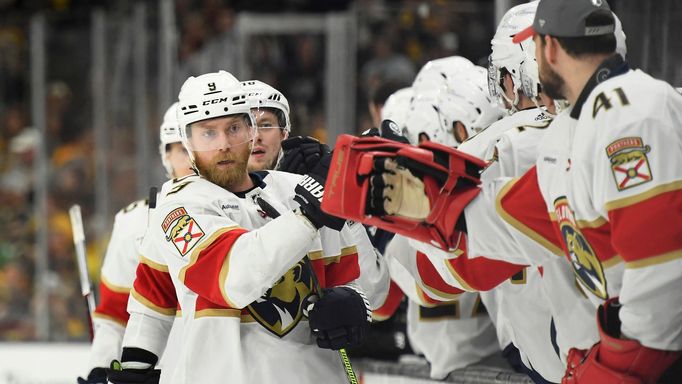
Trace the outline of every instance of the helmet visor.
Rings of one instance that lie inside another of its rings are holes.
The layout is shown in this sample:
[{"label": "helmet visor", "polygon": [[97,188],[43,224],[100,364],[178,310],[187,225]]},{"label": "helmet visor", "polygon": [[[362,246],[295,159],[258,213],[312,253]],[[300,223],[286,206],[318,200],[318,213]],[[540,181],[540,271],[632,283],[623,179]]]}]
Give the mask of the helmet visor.
[{"label": "helmet visor", "polygon": [[252,117],[247,114],[239,114],[220,117],[200,121],[190,124],[187,128],[187,144],[189,150],[198,152],[207,151],[222,150],[239,146],[247,143],[254,139],[256,135],[256,128],[252,122]]}]

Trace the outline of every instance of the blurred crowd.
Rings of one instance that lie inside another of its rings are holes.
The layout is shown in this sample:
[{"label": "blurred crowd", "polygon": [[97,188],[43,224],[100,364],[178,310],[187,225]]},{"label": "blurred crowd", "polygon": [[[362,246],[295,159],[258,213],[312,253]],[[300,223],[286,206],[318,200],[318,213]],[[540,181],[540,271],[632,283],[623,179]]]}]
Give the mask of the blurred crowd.
[{"label": "blurred crowd", "polygon": [[[135,195],[134,150],[131,119],[112,116],[108,119],[109,141],[106,164],[109,176],[109,212],[104,223],[95,219],[95,149],[88,75],[90,60],[87,50],[78,51],[75,47],[88,46],[88,41],[73,37],[89,29],[88,23],[60,35],[66,13],[61,9],[50,9],[48,18],[56,33],[50,35],[48,57],[51,63],[47,77],[47,135],[44,139],[49,166],[47,212],[34,212],[36,185],[34,166],[41,137],[32,126],[30,110],[30,67],[28,37],[28,21],[32,10],[21,11],[21,0],[0,3],[0,133],[0,316],[0,340],[36,340],[36,315],[42,313],[36,296],[36,235],[41,225],[47,225],[47,249],[49,272],[40,282],[49,290],[49,340],[86,340],[88,336],[87,315],[80,293],[76,261],[68,215],[68,207],[76,202],[82,206],[88,244],[88,258],[95,285],[108,238],[103,228],[110,228],[114,212],[140,197]],[[351,11],[357,16],[357,126],[348,129],[360,131],[373,126],[366,106],[381,84],[408,84],[422,65],[429,59],[457,54],[478,62],[485,61],[494,27],[493,1],[404,0],[400,1],[261,1],[175,0],[178,35],[178,85],[188,76],[219,69],[235,71],[237,67],[236,12],[310,12]],[[324,82],[325,40],[323,35],[254,36],[245,51],[252,76],[275,86],[287,96],[292,107],[293,134],[313,135],[325,140]],[[104,3],[108,11],[121,17],[122,11],[116,6],[129,7],[132,1]],[[149,113],[149,133],[156,132],[160,116]],[[75,7],[88,7],[80,2],[50,2]],[[150,12],[150,22],[155,22],[155,12]],[[151,70],[150,81],[158,81]]]}]

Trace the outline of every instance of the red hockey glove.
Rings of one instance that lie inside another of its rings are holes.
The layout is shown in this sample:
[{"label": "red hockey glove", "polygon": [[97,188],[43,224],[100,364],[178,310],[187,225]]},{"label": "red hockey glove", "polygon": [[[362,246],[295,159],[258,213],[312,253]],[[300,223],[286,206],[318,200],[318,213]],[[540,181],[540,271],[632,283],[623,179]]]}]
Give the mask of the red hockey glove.
[{"label": "red hockey glove", "polygon": [[600,342],[596,344],[588,351],[570,349],[567,361],[567,370],[561,384],[601,383],[606,384],[654,384],[668,367],[672,365],[682,354],[681,352],[659,350],[646,347],[634,340],[620,338],[620,321],[618,315],[620,307],[618,299],[614,298],[607,301],[598,308],[597,319],[600,335]]},{"label": "red hockey glove", "polygon": [[463,209],[480,191],[478,187],[480,171],[485,167],[485,163],[479,159],[442,145],[430,142],[423,143],[418,147],[374,137],[360,138],[342,134],[337,140],[326,185],[326,192],[322,207],[325,212],[396,233],[449,250],[455,247],[459,231],[465,228],[460,219]]}]

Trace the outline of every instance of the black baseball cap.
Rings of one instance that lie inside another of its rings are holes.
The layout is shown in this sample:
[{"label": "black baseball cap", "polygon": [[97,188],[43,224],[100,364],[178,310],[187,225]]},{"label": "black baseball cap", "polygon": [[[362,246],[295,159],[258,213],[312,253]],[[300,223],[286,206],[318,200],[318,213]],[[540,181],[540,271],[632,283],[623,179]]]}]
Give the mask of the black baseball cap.
[{"label": "black baseball cap", "polygon": [[[615,20],[606,0],[540,0],[532,25],[517,33],[513,38],[513,43],[518,43],[537,34],[549,35],[556,37],[583,37],[613,34],[615,29]],[[588,17],[596,13],[608,14],[611,21],[606,23],[602,22],[598,25],[588,25]]]}]

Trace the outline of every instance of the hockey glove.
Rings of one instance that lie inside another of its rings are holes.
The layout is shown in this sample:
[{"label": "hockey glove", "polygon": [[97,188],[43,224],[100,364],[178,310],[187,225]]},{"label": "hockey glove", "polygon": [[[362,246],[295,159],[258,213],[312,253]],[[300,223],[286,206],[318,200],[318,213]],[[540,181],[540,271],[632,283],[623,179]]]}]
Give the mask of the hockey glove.
[{"label": "hockey glove", "polygon": [[658,350],[646,347],[635,340],[621,338],[620,323],[618,315],[620,305],[616,297],[607,301],[598,308],[597,319],[601,341],[587,351],[574,349],[570,350],[567,359],[567,369],[561,384],[603,383],[634,384],[652,384],[657,383],[662,374],[669,368],[682,356],[682,352]]},{"label": "hockey glove", "polygon": [[309,324],[313,334],[316,338],[317,344],[320,348],[337,350],[354,346],[360,344],[369,330],[369,326],[371,322],[371,312],[367,298],[358,290],[350,286],[340,286],[336,287],[323,289],[321,297],[314,295],[308,296],[303,304],[303,308],[307,309],[307,315],[309,319]]},{"label": "hockey glove", "polygon": [[379,137],[397,142],[406,144],[410,144],[408,139],[402,135],[396,123],[391,120],[383,120],[381,124],[381,128],[377,128],[375,127],[367,130],[360,135],[362,137]]},{"label": "hockey glove", "polygon": [[282,141],[281,144],[283,155],[276,168],[277,170],[297,174],[307,174],[319,163],[323,156],[331,152],[330,148],[325,144],[320,143],[316,138],[297,136]]},{"label": "hockey glove", "polygon": [[322,205],[325,212],[396,233],[449,250],[456,248],[461,234],[466,228],[463,210],[479,194],[480,172],[486,164],[479,159],[445,146],[427,141],[417,147],[380,138],[370,137],[359,138],[341,134],[337,139],[326,189],[326,197]]},{"label": "hockey glove", "polygon": [[77,378],[77,384],[107,384],[107,380],[106,369],[101,367],[96,367],[91,370],[88,375],[86,380],[80,377]]},{"label": "hockey glove", "polygon": [[124,347],[121,362],[113,360],[107,372],[109,383],[116,384],[159,384],[161,370],[153,369],[159,358],[154,353],[138,348],[134,348]]},{"label": "hockey glove", "polygon": [[345,223],[345,219],[340,218],[324,213],[321,208],[321,204],[324,194],[324,186],[331,158],[331,154],[326,154],[318,163],[298,184],[295,188],[296,195],[294,198],[300,205],[303,215],[307,217],[314,226],[318,229],[325,226],[338,231],[342,229]]}]

